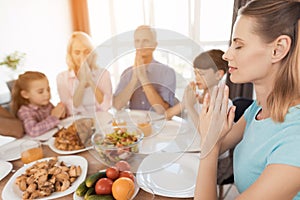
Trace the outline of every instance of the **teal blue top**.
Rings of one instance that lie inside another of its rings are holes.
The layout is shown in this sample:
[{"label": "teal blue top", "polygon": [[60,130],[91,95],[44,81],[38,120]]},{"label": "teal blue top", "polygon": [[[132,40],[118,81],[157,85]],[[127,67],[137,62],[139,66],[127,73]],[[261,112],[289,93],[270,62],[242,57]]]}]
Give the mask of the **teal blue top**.
[{"label": "teal blue top", "polygon": [[[300,105],[289,108],[288,112],[283,123],[276,123],[270,118],[257,121],[256,116],[262,107],[258,106],[255,100],[250,107],[245,111],[244,116],[247,123],[242,141],[236,146],[234,153],[234,173],[235,183],[240,193],[244,191],[252,185],[258,178],[266,167],[270,164],[283,164],[300,167]],[[300,193],[298,193],[294,200],[300,200]]]}]

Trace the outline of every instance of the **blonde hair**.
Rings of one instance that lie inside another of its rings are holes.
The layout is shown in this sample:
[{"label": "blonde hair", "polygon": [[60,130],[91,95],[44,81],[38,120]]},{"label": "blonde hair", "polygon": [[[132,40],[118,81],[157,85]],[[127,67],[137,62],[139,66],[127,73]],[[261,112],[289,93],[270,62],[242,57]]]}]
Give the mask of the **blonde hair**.
[{"label": "blonde hair", "polygon": [[267,107],[270,111],[270,115],[273,120],[277,122],[283,122],[288,110],[292,105],[293,101],[300,97],[300,82],[299,78],[300,66],[299,60],[300,54],[299,50],[300,46],[299,36],[300,34],[300,2],[296,0],[255,0],[250,2],[244,7],[240,9],[239,14],[244,16],[248,16],[254,19],[256,23],[254,29],[254,33],[258,35],[267,43],[269,43],[273,41],[281,35],[288,35],[291,39],[291,44],[290,49],[286,56],[282,60],[282,65],[277,72],[273,88],[267,99]]},{"label": "blonde hair", "polygon": [[36,80],[47,79],[46,75],[40,72],[32,71],[28,71],[23,74],[19,75],[18,79],[15,82],[13,86],[12,93],[12,98],[11,105],[12,113],[16,116],[19,109],[22,105],[28,105],[30,102],[21,95],[21,91],[30,89],[29,86],[31,82]]},{"label": "blonde hair", "polygon": [[[69,70],[75,70],[76,68],[76,67],[75,63],[74,63],[72,55],[73,45],[75,41],[79,41],[85,45],[90,51],[90,53],[87,59],[89,66],[90,64],[91,69],[93,69],[97,68],[96,63],[96,54],[93,52],[95,48],[92,41],[90,36],[84,32],[76,31],[77,32],[73,32],[69,40],[67,47],[67,52],[66,61]],[[77,67],[81,67],[79,66],[77,66]]]}]

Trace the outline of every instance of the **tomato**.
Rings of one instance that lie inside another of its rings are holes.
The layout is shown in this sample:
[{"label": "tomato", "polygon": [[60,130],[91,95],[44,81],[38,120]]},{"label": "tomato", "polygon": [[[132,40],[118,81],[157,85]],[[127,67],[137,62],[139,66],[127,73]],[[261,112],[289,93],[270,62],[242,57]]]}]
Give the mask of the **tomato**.
[{"label": "tomato", "polygon": [[102,178],[98,180],[95,186],[95,190],[96,194],[112,194],[112,187],[113,181],[111,179],[107,178]]},{"label": "tomato", "polygon": [[115,165],[119,170],[120,171],[130,171],[131,167],[129,163],[125,161],[121,160],[122,161],[118,161]]},{"label": "tomato", "polygon": [[135,181],[135,177],[131,171],[121,171],[119,177],[125,177],[129,178],[134,182]]},{"label": "tomato", "polygon": [[118,178],[119,176],[119,171],[117,167],[113,166],[106,169],[106,176],[111,179],[114,180]]}]

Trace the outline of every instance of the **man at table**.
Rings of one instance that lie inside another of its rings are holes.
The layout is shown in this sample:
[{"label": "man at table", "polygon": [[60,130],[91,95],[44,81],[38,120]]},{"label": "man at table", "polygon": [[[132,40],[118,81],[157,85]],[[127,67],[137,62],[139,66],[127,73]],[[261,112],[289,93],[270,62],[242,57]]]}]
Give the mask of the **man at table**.
[{"label": "man at table", "polygon": [[137,28],[134,33],[134,43],[136,50],[135,64],[127,69],[121,75],[120,81],[114,94],[113,102],[113,106],[118,110],[128,105],[130,109],[147,110],[152,108],[159,113],[163,113],[169,107],[174,105],[176,82],[175,72],[172,68],[153,59],[153,53],[157,46],[156,33],[150,26],[142,25]]},{"label": "man at table", "polygon": [[21,138],[24,134],[22,123],[20,120],[15,117],[5,109],[4,108],[0,106],[0,135],[16,137],[17,138]]}]

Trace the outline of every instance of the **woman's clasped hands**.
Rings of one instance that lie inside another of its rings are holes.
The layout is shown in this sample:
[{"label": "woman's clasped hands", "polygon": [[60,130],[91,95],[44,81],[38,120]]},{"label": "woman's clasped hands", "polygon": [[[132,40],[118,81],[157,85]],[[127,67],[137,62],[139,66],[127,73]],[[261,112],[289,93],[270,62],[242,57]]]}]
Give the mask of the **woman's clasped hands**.
[{"label": "woman's clasped hands", "polygon": [[202,110],[200,114],[200,121],[199,132],[201,136],[201,158],[207,157],[212,149],[216,148],[220,149],[221,145],[223,139],[231,129],[232,127],[235,114],[235,106],[233,106],[228,110],[228,106],[229,88],[224,84],[218,85],[220,86],[215,86],[211,94],[207,93],[204,98]]},{"label": "woman's clasped hands", "polygon": [[91,71],[89,66],[87,62],[84,62],[80,68],[78,74],[78,78],[80,82],[81,85],[82,83],[85,87],[89,87],[90,85],[90,81],[92,81]]}]

